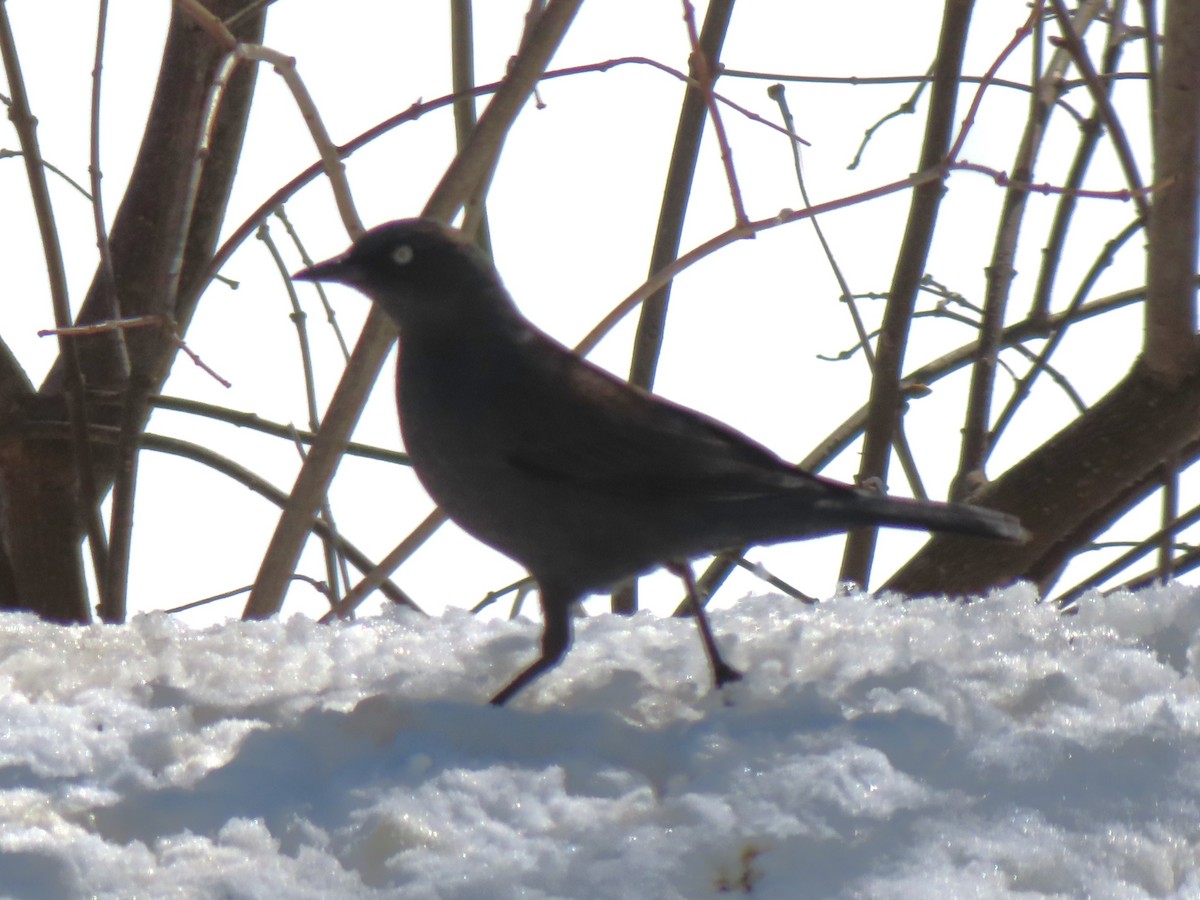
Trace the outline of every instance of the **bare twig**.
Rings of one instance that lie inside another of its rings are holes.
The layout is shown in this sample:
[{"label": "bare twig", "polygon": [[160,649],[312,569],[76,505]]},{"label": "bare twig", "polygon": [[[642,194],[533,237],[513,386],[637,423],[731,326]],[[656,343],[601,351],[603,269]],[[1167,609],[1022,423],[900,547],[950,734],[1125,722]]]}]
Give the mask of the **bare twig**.
[{"label": "bare twig", "polygon": [[[932,68],[923,78],[918,79],[916,87],[910,97],[897,108],[886,114],[865,130],[861,143],[852,160],[847,166],[847,170],[854,170],[858,168],[867,146],[877,132],[889,121],[904,115],[911,115],[915,113],[918,100],[928,85],[933,72]],[[964,77],[962,81],[967,82]]]},{"label": "bare twig", "polygon": [[[78,192],[91,203],[93,197],[92,193],[84,186],[72,178],[64,171],[43,158],[41,162],[42,166],[55,175],[59,177]],[[25,154],[21,151],[17,151],[5,149],[0,149],[0,160],[5,159],[24,158]]]},{"label": "bare twig", "polygon": [[1138,206],[1140,218],[1148,218],[1149,205],[1142,192],[1143,185],[1134,156],[1123,126],[1112,105],[1106,82],[1101,80],[1072,21],[1063,0],[1050,0],[1054,7],[1059,26],[1062,32],[1062,45],[1068,51],[1086,83],[1096,106],[1097,114],[1107,130],[1130,189]]},{"label": "bare twig", "polygon": [[[1067,330],[1065,326],[1049,331],[1050,338],[1041,349],[1027,374],[1019,379],[1009,400],[997,418],[989,439],[989,445],[994,447],[1005,429],[1011,422],[1024,399],[1029,395],[1038,376],[1043,371],[1049,371],[1049,361],[1065,337]],[[1105,269],[1110,266],[1117,251],[1144,227],[1144,222],[1139,219],[1131,223],[1116,237],[1105,244],[1103,250],[1088,272],[1066,308],[1064,322],[1069,324],[1073,319],[1074,313],[1080,308]],[[1030,316],[1030,321],[1045,321],[1044,316],[1035,310],[1035,315]]]},{"label": "bare twig", "polygon": [[[320,282],[311,282],[312,287],[316,289],[330,327],[341,351],[344,360],[348,361],[350,352],[338,321],[335,309],[329,302],[323,286]],[[311,266],[314,262],[289,219],[284,208],[280,206],[273,213],[284,226],[287,234],[292,240],[305,266]]]},{"label": "bare twig", "polygon": [[[166,615],[177,614],[247,593],[252,589],[252,585],[245,586],[233,589],[163,610]],[[295,574],[292,579],[309,585],[328,600],[330,596],[329,585],[305,575]]]},{"label": "bare twig", "polygon": [[[1030,317],[1044,318],[1049,315],[1050,300],[1059,266],[1077,205],[1074,191],[1079,189],[1097,148],[1101,137],[1101,121],[1095,113],[1081,124],[1081,138],[1065,184],[1072,190],[1064,191],[1062,199],[1057,206],[1032,299]],[[1103,65],[1104,72],[1101,78],[1106,89],[1111,90],[1112,80],[1103,76],[1110,74],[1117,66],[1124,43],[1116,33],[1120,25],[1119,21],[1109,25],[1109,39]]]},{"label": "bare twig", "polygon": [[376,566],[366,573],[365,577],[347,594],[337,606],[323,617],[321,621],[327,622],[335,618],[348,618],[370,593],[379,588],[395,570],[406,560],[447,520],[446,514],[439,509],[435,509],[399,544]]},{"label": "bare twig", "polygon": [[162,328],[169,333],[177,348],[186,354],[194,364],[224,387],[229,388],[231,384],[203,361],[179,336],[175,324],[165,316],[158,314],[152,314],[111,321],[97,322],[91,324],[50,329],[40,329],[37,333],[38,337],[90,335],[150,326]]},{"label": "bare twig", "polygon": [[[292,426],[263,419],[254,413],[243,412],[209,404],[200,401],[167,396],[151,397],[151,404],[157,408],[200,416],[282,438],[293,438]],[[409,465],[408,454],[354,442],[347,444],[347,455],[393,464]],[[316,439],[315,432],[297,430],[293,435],[306,445]]]},{"label": "bare twig", "polygon": [[1135,562],[1159,548],[1164,540],[1169,540],[1171,536],[1200,521],[1200,505],[1170,520],[1161,528],[1135,544],[1126,552],[1059,595],[1056,601],[1063,608],[1073,603],[1086,591],[1099,586],[1120,572],[1128,568]]},{"label": "bare twig", "polygon": [[[456,145],[460,149],[465,146],[477,121],[476,99],[471,92],[475,86],[474,43],[472,5],[474,0],[450,0],[452,78],[455,97],[453,108],[455,125]],[[494,171],[481,182],[464,204],[463,230],[486,254],[491,255],[491,240],[485,199]],[[526,18],[527,31],[537,19]]]},{"label": "bare twig", "polygon": [[739,186],[731,149],[717,102],[713,95],[715,59],[710,59],[696,27],[694,6],[687,0],[683,0],[684,18],[692,51],[691,59],[693,76],[708,111],[718,143],[734,210],[736,223],[743,224],[748,220]]},{"label": "bare twig", "polygon": [[[306,324],[306,318],[282,256],[265,222],[258,232],[259,238],[267,248],[283,281],[292,309],[290,317],[296,329],[301,361],[309,428],[314,432],[319,431],[319,417],[313,360]],[[339,584],[350,586],[344,563],[330,544],[326,543],[324,549],[327,577],[332,607],[341,595]],[[321,508],[321,516],[336,533],[336,525],[327,497]],[[293,425],[288,429],[301,459],[305,457],[305,448]],[[339,574],[346,576],[339,580]]]}]

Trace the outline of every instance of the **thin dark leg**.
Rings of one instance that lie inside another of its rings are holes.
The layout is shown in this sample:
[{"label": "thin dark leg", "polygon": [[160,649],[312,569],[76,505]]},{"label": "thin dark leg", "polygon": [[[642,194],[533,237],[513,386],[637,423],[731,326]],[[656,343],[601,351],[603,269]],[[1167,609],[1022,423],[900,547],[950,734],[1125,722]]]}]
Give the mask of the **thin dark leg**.
[{"label": "thin dark leg", "polygon": [[571,597],[563,603],[559,596],[551,594],[548,601],[546,591],[542,589],[541,600],[544,622],[544,627],[541,644],[542,653],[538,659],[520,673],[502,690],[491,699],[490,704],[498,706],[503,705],[528,684],[560,662],[570,645],[572,636],[570,613]]},{"label": "thin dark leg", "polygon": [[684,581],[692,609],[695,616],[707,657],[713,672],[715,688],[720,689],[724,684],[741,680],[743,674],[727,664],[722,658],[703,608],[700,602],[692,570],[689,564],[673,561],[666,564],[666,568]]}]

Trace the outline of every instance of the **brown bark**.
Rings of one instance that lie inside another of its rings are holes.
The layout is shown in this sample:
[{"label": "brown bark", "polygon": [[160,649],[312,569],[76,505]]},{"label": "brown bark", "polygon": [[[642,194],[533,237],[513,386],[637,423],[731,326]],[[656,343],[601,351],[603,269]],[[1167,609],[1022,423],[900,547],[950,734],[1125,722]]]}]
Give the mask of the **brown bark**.
[{"label": "brown bark", "polygon": [[[240,153],[255,79],[254,67],[242,66],[234,76],[223,101],[192,217],[185,222],[185,197],[196,154],[206,95],[223,50],[177,11],[172,16],[158,82],[139,156],[109,237],[121,313],[126,316],[160,314],[176,321],[181,332],[187,327],[203,285],[196,283],[214,250]],[[36,393],[19,376],[0,378],[0,557],[0,608],[25,608],[60,621],[90,620],[80,549],[86,517],[70,445],[22,440],[23,423],[66,421],[66,367],[60,357]],[[128,368],[115,333],[76,338],[87,391],[87,416],[91,423],[118,424],[132,392],[135,400],[161,388],[177,350],[167,331],[144,328],[127,331]],[[103,278],[98,272],[77,316],[77,324],[109,319],[115,310]],[[96,482],[101,495],[110,488],[118,460],[106,447],[93,447]],[[243,19],[236,33],[241,40],[260,41],[265,18],[261,14]],[[184,241],[181,287],[175,308],[171,310],[170,267]],[[243,6],[242,0],[214,0],[208,5],[217,16],[226,16]],[[132,425],[140,435],[148,419],[149,408],[139,401]]]},{"label": "brown bark", "polygon": [[1166,9],[1161,81],[1157,93],[1158,109],[1154,111],[1155,190],[1147,232],[1149,243],[1147,274],[1148,296],[1144,350],[1147,363],[1168,379],[1189,371],[1194,364],[1196,341],[1196,291],[1197,243],[1200,232],[1197,221],[1198,159],[1200,152],[1200,3],[1172,0]]},{"label": "brown bark", "polygon": [[949,537],[935,537],[884,585],[884,589],[914,594],[970,594],[1025,578],[1044,585],[1055,577],[1065,558],[1111,521],[1114,498],[1124,498],[1150,478],[1160,464],[1177,452],[1183,454],[1200,438],[1200,361],[1195,361],[1191,375],[1178,383],[1161,380],[1140,364],[1091,409],[972,498],[978,504],[1017,515],[1033,537],[1025,546],[987,544]]}]

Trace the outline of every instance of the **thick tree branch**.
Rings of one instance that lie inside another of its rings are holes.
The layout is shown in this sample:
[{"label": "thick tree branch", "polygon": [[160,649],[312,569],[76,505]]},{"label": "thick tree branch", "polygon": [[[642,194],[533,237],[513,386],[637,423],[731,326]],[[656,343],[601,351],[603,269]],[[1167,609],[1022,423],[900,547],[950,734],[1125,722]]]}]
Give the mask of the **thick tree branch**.
[{"label": "thick tree branch", "polygon": [[1148,232],[1148,301],[1146,307],[1144,358],[1147,366],[1162,377],[1174,381],[1189,375],[1195,363],[1197,318],[1194,280],[1197,264],[1197,221],[1198,149],[1200,145],[1200,3],[1171,0],[1166,9],[1161,77],[1157,92],[1159,107],[1155,112],[1155,184],[1162,187],[1154,193]]}]

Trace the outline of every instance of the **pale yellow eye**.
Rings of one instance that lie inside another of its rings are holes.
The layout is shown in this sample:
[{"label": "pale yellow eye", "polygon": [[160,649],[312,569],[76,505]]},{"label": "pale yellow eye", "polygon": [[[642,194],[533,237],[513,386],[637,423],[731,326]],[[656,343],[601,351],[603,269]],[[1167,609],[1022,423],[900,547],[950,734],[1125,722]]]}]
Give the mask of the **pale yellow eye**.
[{"label": "pale yellow eye", "polygon": [[397,247],[391,252],[390,256],[393,262],[400,266],[405,266],[413,260],[415,254],[411,246],[406,243]]}]

